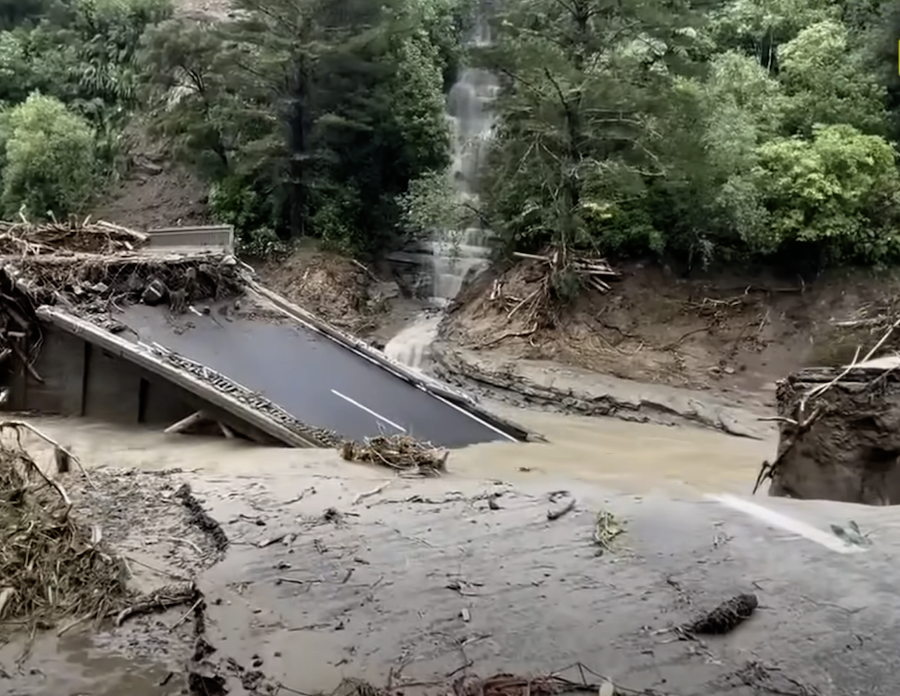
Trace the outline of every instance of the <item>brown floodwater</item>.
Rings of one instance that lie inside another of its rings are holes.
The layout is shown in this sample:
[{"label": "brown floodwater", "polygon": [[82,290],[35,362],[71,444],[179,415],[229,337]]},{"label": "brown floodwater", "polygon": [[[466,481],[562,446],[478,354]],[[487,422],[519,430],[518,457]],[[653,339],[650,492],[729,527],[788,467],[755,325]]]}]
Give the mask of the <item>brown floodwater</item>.
[{"label": "brown floodwater", "polygon": [[510,417],[542,434],[551,441],[546,444],[525,445],[500,443],[470,447],[453,457],[453,471],[459,475],[479,477],[515,477],[524,475],[540,475],[587,481],[626,492],[639,493],[661,490],[676,493],[747,492],[751,490],[763,460],[771,458],[777,441],[774,436],[765,441],[734,437],[704,429],[635,423],[609,418],[592,418],[508,409],[495,409],[506,410]]},{"label": "brown floodwater", "polygon": [[[694,428],[631,423],[613,419],[583,418],[508,409],[510,416],[548,437],[549,444],[494,444],[474,446],[451,454],[448,477],[427,484],[429,491],[474,489],[492,480],[520,484],[557,480],[599,489],[641,495],[659,493],[683,498],[710,492],[746,493],[750,491],[763,458],[771,457],[775,442],[743,439]],[[348,497],[393,477],[382,469],[343,463],[333,451],[266,449],[226,440],[173,435],[75,420],[43,418],[31,419],[38,427],[72,449],[88,467],[184,469],[201,493],[215,491],[206,497],[215,517],[257,516],[266,499],[278,500],[278,492],[299,490],[313,482],[318,490],[316,506],[334,502],[346,509]],[[207,579],[231,609],[218,617],[215,634],[236,655],[258,655],[270,664],[280,652],[295,658],[282,658],[284,680],[298,680],[307,691],[332,688],[341,672],[332,665],[347,662],[339,647],[341,634],[297,630],[288,624],[303,624],[304,600],[289,600],[272,589],[247,597],[234,587],[271,581],[273,570],[237,545],[222,564],[207,572]],[[174,692],[161,685],[172,665],[144,658],[121,657],[80,636],[44,637],[34,646],[34,655],[16,679],[15,695],[70,694],[156,696]],[[0,649],[0,665],[9,671],[15,646]],[[425,491],[425,483],[404,481],[391,487]],[[36,440],[33,447],[47,451],[42,462],[51,463],[51,453]],[[364,676],[366,665],[356,658],[352,665]],[[397,558],[401,572],[411,561]],[[390,521],[389,505],[380,514]],[[231,536],[236,527],[225,527]]]},{"label": "brown floodwater", "polygon": [[[740,438],[701,428],[634,423],[611,418],[592,418],[528,411],[492,405],[493,409],[511,417],[547,437],[549,443],[489,443],[455,451],[449,459],[450,477],[519,480],[545,476],[597,483],[620,491],[637,493],[664,490],[680,493],[749,492],[763,459],[772,457],[777,441],[774,435],[768,440]],[[53,418],[31,419],[42,429],[74,448],[87,465],[161,469],[179,467],[204,476],[262,474],[275,477],[281,471],[326,473],[337,457],[331,451],[260,448],[227,440],[164,434],[144,429],[117,427],[106,424]],[[353,466],[351,475],[364,479],[383,476],[383,471],[363,466]]]}]

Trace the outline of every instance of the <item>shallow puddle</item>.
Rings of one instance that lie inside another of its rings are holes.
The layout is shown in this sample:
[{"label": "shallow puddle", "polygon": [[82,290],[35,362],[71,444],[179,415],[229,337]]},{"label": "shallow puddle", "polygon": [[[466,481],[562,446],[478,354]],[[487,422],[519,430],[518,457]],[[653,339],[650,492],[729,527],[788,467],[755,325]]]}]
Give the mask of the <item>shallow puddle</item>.
[{"label": "shallow puddle", "polygon": [[[27,664],[20,672],[14,667],[21,655],[22,645],[19,641],[0,647],[0,663],[9,675],[5,681],[4,692],[16,696],[118,696],[158,696],[172,692],[163,686],[170,674],[168,668],[149,659],[133,659],[118,655],[103,648],[104,636],[96,636],[92,639],[76,633],[57,638],[53,632],[36,637]],[[128,641],[117,637],[117,645]],[[142,636],[132,635],[132,639],[141,640]],[[86,683],[90,685],[90,691],[84,691]]]}]

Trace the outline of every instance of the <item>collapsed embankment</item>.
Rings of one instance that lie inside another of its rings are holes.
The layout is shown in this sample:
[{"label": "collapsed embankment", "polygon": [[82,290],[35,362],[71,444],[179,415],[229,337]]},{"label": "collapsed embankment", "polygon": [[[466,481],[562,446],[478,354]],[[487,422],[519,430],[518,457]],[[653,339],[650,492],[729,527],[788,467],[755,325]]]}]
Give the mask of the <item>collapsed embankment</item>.
[{"label": "collapsed embankment", "polygon": [[710,275],[685,279],[662,267],[627,265],[605,293],[589,288],[575,304],[539,329],[516,307],[533,293],[542,276],[539,261],[523,261],[508,269],[496,268],[464,288],[442,323],[435,358],[442,378],[468,385],[517,404],[541,406],[578,413],[663,422],[690,422],[743,435],[768,430],[755,419],[775,408],[775,382],[806,365],[840,365],[850,361],[858,345],[872,344],[897,314],[894,297],[900,296],[900,280],[895,276],[852,272],[825,274],[811,282],[759,276]]},{"label": "collapsed embankment", "polygon": [[887,365],[840,368],[810,368],[791,375],[779,384],[777,421],[781,430],[777,458],[764,464],[757,485],[765,479],[771,479],[769,495],[806,499],[830,500],[873,505],[900,505],[900,385],[895,371],[900,362],[891,358]]}]

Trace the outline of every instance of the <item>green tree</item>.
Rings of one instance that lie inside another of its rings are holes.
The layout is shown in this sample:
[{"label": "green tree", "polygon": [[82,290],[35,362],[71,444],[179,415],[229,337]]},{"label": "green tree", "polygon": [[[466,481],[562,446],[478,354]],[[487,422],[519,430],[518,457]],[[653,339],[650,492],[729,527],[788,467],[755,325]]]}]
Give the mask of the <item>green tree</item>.
[{"label": "green tree", "polygon": [[19,26],[36,23],[47,10],[50,4],[49,0],[0,0],[0,30],[5,31]]},{"label": "green tree", "polygon": [[13,215],[23,209],[30,216],[40,218],[52,214],[59,216],[83,211],[93,194],[98,168],[95,152],[95,134],[85,119],[73,113],[55,98],[34,94],[7,114],[4,120],[5,159],[3,173],[2,203],[7,215]]},{"label": "green tree", "polygon": [[[314,235],[337,247],[359,254],[384,250],[397,236],[401,211],[398,200],[414,177],[447,163],[447,142],[441,86],[445,56],[420,18],[421,6],[398,0],[381,7],[356,0],[320,0],[299,5],[289,0],[241,0],[242,18],[215,27],[183,22],[169,22],[147,32],[140,61],[147,83],[153,87],[152,115],[157,131],[169,137],[183,153],[204,164],[205,174],[216,183],[216,208],[223,219],[241,220],[246,234],[262,229],[274,230],[283,238]],[[257,215],[249,215],[247,201],[265,201],[253,207]]]},{"label": "green tree", "polygon": [[779,77],[790,97],[786,125],[790,132],[810,134],[815,124],[849,124],[865,132],[883,134],[887,124],[887,114],[884,107],[885,89],[878,83],[877,76],[866,70],[860,52],[851,49],[849,32],[839,21],[829,20],[805,28],[781,48],[781,71]]},{"label": "green tree", "polygon": [[814,126],[812,139],[792,138],[775,139],[758,147],[758,163],[754,172],[756,183],[768,210],[776,247],[783,251],[804,248],[814,251],[821,262],[881,264],[900,260],[900,181],[893,147],[879,136],[866,135],[848,125]]},{"label": "green tree", "polygon": [[664,156],[669,164],[667,176],[652,185],[656,227],[667,230],[665,242],[656,244],[654,251],[666,250],[686,257],[689,263],[705,266],[716,260],[727,260],[746,249],[765,246],[766,217],[751,175],[756,163],[756,148],[781,132],[785,102],[781,85],[752,57],[729,50],[712,58],[705,80],[678,79],[672,106],[663,119],[666,135]]},{"label": "green tree", "polygon": [[710,13],[709,30],[716,45],[721,49],[738,49],[754,57],[760,65],[770,72],[777,73],[779,69],[780,48],[795,37],[804,28],[817,23],[838,18],[841,10],[835,0],[730,0]]},{"label": "green tree", "polygon": [[565,3],[531,0],[523,3],[510,3],[498,23],[497,47],[489,52],[487,64],[506,77],[497,110],[499,122],[485,188],[489,214],[509,245],[524,248],[550,245],[560,248],[631,246],[627,231],[634,230],[642,244],[662,241],[646,224],[631,225],[635,213],[646,193],[646,183],[666,174],[666,165],[658,156],[663,144],[658,116],[672,95],[674,76],[690,67],[690,49],[698,35],[688,27],[689,13],[677,20],[650,1],[619,6],[596,0],[579,0]]}]

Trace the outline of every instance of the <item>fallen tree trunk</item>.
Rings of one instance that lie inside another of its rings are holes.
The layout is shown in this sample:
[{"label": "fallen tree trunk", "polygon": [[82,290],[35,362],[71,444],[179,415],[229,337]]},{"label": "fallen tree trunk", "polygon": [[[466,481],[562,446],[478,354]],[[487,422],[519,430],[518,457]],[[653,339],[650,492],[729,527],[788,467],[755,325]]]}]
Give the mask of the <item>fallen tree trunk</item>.
[{"label": "fallen tree trunk", "polygon": [[854,367],[849,369],[833,368],[812,368],[801,371],[780,382],[777,391],[778,420],[780,425],[778,456],[773,464],[764,463],[757,485],[765,478],[771,479],[769,495],[807,499],[819,499],[875,505],[900,505],[900,373],[894,368]]}]

